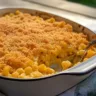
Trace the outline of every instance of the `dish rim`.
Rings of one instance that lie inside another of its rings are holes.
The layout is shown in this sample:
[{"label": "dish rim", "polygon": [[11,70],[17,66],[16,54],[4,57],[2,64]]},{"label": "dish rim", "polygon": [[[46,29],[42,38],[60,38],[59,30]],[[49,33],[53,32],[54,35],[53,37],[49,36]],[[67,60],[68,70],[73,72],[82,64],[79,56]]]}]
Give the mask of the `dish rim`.
[{"label": "dish rim", "polygon": [[[75,68],[76,67],[83,66],[81,65],[86,63],[86,61],[84,62],[82,62],[82,63],[67,69],[67,70],[62,71],[51,75],[43,76],[45,77],[35,78],[28,78],[24,79],[20,78],[12,78],[5,76],[0,76],[0,79],[4,79],[14,81],[25,81],[23,82],[28,81],[32,81],[43,80],[52,78],[57,76],[64,75],[73,75],[78,76],[86,74],[90,72],[95,69],[96,66],[93,66],[95,67],[90,70],[86,70],[88,71],[78,73],[78,72],[69,73],[65,73],[67,72],[65,71],[70,72],[70,70]],[[24,8],[20,7],[22,8],[18,7],[8,7],[10,8],[4,7],[6,8],[1,8],[0,11],[3,10],[1,11],[5,10],[3,11],[8,10],[14,10],[12,11],[18,10],[22,10],[20,11],[24,10],[28,11],[28,10],[32,11],[36,11],[45,13],[59,17],[63,18],[77,24],[81,26],[82,26],[87,29],[91,32],[96,33],[94,32],[88,28],[83,25],[76,22],[72,20],[66,18],[62,16],[54,14],[54,13],[44,11],[32,9],[33,8]],[[96,58],[96,56],[92,56],[92,57],[88,59],[87,62],[94,57]]]}]

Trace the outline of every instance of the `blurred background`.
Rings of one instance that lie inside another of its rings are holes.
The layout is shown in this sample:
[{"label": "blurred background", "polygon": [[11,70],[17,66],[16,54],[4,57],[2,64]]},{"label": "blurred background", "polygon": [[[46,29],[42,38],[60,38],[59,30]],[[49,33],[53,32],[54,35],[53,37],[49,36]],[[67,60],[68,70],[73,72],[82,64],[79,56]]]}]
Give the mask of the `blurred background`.
[{"label": "blurred background", "polygon": [[96,23],[96,0],[0,0],[0,8],[13,7],[17,7],[30,8],[39,10],[48,12],[53,13],[57,15],[59,15],[72,20],[77,22],[89,28],[94,31],[96,31],[96,27],[95,29]]},{"label": "blurred background", "polygon": [[95,9],[96,5],[96,0],[69,0],[67,1],[71,1],[75,3],[75,2],[78,3],[82,4],[92,7],[94,7]]}]

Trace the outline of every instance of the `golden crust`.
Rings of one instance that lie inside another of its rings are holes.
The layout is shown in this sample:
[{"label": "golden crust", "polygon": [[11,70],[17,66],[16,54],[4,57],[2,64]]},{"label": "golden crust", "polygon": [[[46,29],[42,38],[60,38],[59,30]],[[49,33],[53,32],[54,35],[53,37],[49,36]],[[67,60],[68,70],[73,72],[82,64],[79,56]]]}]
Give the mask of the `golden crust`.
[{"label": "golden crust", "polygon": [[[79,33],[73,32],[72,26],[63,21],[55,21],[55,19],[54,18],[50,18],[46,20],[38,16],[32,16],[32,15],[28,13],[24,13],[17,11],[17,12],[13,14],[13,13],[8,14],[2,17],[0,17],[0,64],[3,66],[7,65],[14,69],[12,71],[8,73],[8,69],[6,74],[11,77],[11,73],[13,74],[12,76],[18,78],[22,77],[23,78],[32,77],[30,78],[35,78],[33,74],[32,76],[32,72],[38,73],[39,72],[39,76],[38,74],[37,77],[45,75],[48,73],[52,74],[53,73],[54,73],[53,69],[49,68],[46,67],[51,65],[49,64],[56,63],[61,64],[63,60],[69,60],[69,62],[72,58],[73,54],[76,54],[77,51],[80,50],[84,49],[88,43],[87,36],[82,33]],[[18,70],[18,68],[23,68],[22,70],[27,69],[25,68],[30,69],[28,66],[32,67],[31,71],[32,71],[30,76],[25,75],[25,73],[20,74],[15,70]],[[45,64],[45,67],[44,67],[46,70],[43,69],[43,67],[40,69],[41,73],[38,70],[40,64]],[[1,66],[0,72],[2,73],[3,68]],[[42,71],[46,72],[43,75]],[[78,62],[73,61],[76,63]],[[5,67],[4,71],[6,69]]]}]

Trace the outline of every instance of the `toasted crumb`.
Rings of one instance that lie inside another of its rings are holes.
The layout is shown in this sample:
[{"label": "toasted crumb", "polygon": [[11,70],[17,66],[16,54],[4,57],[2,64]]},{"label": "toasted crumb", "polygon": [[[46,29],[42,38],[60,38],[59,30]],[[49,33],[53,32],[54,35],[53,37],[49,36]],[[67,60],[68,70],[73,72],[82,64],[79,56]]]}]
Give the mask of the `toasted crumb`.
[{"label": "toasted crumb", "polygon": [[[66,69],[70,67],[72,65],[70,61],[70,58],[72,58],[73,54],[77,53],[78,50],[84,50],[84,49],[88,43],[87,36],[82,33],[80,33],[74,32],[72,26],[64,21],[56,21],[53,17],[46,20],[38,16],[34,16],[28,13],[23,13],[19,11],[14,12],[16,13],[11,13],[4,16],[0,17],[0,66],[9,66],[11,67],[13,71],[10,74],[12,75],[7,75],[16,78],[26,78],[30,76],[33,78],[38,77],[44,76],[48,74],[52,74],[56,71],[50,68],[49,69],[50,64],[61,64],[62,62],[63,61],[67,61],[63,64],[64,69]],[[2,73],[3,67],[0,67],[0,74]],[[3,75],[9,74],[8,71],[6,74]]]}]

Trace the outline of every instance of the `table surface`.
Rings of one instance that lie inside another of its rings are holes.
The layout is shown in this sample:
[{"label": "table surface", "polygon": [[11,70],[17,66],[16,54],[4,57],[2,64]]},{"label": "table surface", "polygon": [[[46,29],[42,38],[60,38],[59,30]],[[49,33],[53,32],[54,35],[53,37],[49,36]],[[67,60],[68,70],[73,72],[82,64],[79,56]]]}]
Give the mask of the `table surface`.
[{"label": "table surface", "polygon": [[[52,13],[57,14],[60,16],[62,16],[69,19],[79,23],[89,28],[95,32],[96,32],[96,18],[93,18],[89,17],[74,13],[65,11],[65,10],[56,9],[56,8],[49,7],[34,3],[21,0],[1,0],[0,3],[0,8],[13,7],[17,7],[21,8],[19,7],[26,8],[30,8],[43,11]],[[74,91],[75,87],[70,90],[59,96],[74,96]]]}]

